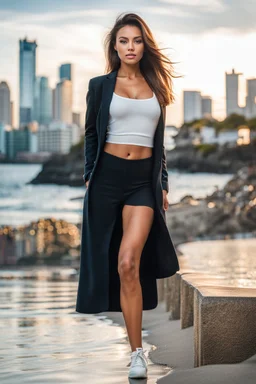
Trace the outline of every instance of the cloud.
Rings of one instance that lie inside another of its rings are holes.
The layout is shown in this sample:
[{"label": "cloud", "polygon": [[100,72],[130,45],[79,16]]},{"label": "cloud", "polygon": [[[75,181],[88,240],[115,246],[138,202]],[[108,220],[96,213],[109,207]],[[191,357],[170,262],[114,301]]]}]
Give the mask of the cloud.
[{"label": "cloud", "polygon": [[37,23],[47,23],[47,24],[55,22],[63,22],[67,23],[73,20],[83,20],[83,18],[102,18],[109,17],[114,13],[107,9],[90,9],[86,10],[82,10],[60,11],[56,11],[44,13],[34,13],[31,17],[31,14],[26,12],[20,12],[13,14],[13,11],[0,11],[0,20],[5,21],[10,21],[23,24],[30,23],[36,24]]},{"label": "cloud", "polygon": [[223,2],[222,0],[210,0],[206,2],[205,0],[160,0],[160,2],[176,6],[188,7],[192,7],[203,12],[217,12],[217,13],[225,11],[227,7]]},{"label": "cloud", "polygon": [[[238,0],[231,1],[227,0],[211,0],[206,2],[202,0],[159,0],[160,6],[153,9],[154,14],[161,14],[161,27],[169,32],[182,34],[203,34],[222,29],[238,34],[242,34],[250,32],[256,31],[255,15],[256,13],[256,2],[251,1],[247,1],[241,4]],[[149,13],[152,11],[149,6]]]},{"label": "cloud", "polygon": [[146,19],[152,26],[163,29],[171,33],[188,34],[202,34],[222,28],[238,33],[246,33],[256,30],[255,16],[256,12],[256,1],[248,1],[242,2],[238,0],[211,0],[207,1],[203,0],[130,0],[128,6],[124,3],[114,0],[96,0],[92,1],[74,0],[72,2],[63,0],[46,0],[43,2],[33,2],[25,0],[19,2],[10,0],[7,2],[0,1],[0,20],[17,22],[25,24],[30,23],[48,25],[54,28],[71,23],[84,24],[89,23],[98,24],[106,28],[111,26],[118,14],[125,11],[136,12]]}]

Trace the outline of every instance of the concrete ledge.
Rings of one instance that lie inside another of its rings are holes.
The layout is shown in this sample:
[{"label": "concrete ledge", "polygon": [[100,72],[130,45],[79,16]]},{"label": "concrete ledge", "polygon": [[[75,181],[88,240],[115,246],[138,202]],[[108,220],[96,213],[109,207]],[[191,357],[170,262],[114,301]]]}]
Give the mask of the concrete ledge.
[{"label": "concrete ledge", "polygon": [[219,364],[238,363],[243,361],[254,355],[256,351],[256,288],[218,287],[200,286],[195,289],[194,294],[194,367],[211,364]]},{"label": "concrete ledge", "polygon": [[170,313],[169,320],[176,320],[180,319],[181,305],[181,276],[193,276],[194,273],[198,276],[209,276],[209,273],[201,272],[190,269],[181,268],[180,270],[176,272],[172,277],[166,278],[165,285],[165,297],[166,311]]},{"label": "concrete ledge", "polygon": [[158,279],[157,282],[158,301],[159,302],[161,302],[165,300],[165,287],[166,281],[165,281],[166,279],[164,278],[162,279]]},{"label": "concrete ledge", "polygon": [[166,311],[170,313],[170,315],[169,319],[172,320],[176,320],[180,319],[180,287],[181,275],[188,273],[194,273],[195,271],[191,269],[180,269],[180,270],[176,272],[172,277],[166,278],[165,293],[165,295]]},{"label": "concrete ledge", "polygon": [[181,330],[188,327],[193,326],[194,299],[194,293],[195,287],[206,286],[227,286],[227,278],[224,276],[210,274],[204,273],[206,274],[200,273],[192,273],[188,274],[182,274],[180,282],[180,308]]}]

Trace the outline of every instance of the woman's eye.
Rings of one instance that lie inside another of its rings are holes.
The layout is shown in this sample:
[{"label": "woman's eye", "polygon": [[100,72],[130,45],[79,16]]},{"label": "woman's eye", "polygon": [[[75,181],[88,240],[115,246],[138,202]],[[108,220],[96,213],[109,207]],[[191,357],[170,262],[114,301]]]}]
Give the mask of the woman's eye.
[{"label": "woman's eye", "polygon": [[[142,40],[136,40],[135,42],[139,44],[142,43]],[[126,41],[122,40],[120,40],[120,43],[126,43]]]}]

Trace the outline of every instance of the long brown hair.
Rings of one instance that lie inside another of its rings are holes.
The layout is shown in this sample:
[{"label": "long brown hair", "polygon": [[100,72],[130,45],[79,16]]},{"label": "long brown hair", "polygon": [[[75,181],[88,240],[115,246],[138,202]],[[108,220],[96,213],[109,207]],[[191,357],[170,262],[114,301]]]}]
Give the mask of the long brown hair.
[{"label": "long brown hair", "polygon": [[172,78],[179,77],[173,74],[173,62],[165,55],[161,53],[150,29],[144,20],[138,15],[134,13],[121,13],[116,19],[115,24],[106,36],[104,42],[106,61],[106,72],[108,73],[119,69],[120,65],[120,59],[114,48],[117,32],[123,27],[127,25],[137,26],[141,31],[144,43],[144,53],[142,58],[140,61],[140,69],[142,74],[149,85],[155,93],[161,105],[165,106],[175,101],[173,90],[173,83]]}]

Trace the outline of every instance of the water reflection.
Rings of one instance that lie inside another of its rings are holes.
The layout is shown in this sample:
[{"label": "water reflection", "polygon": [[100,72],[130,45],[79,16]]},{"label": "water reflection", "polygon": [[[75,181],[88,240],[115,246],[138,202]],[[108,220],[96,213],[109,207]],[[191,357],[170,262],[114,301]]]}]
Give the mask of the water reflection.
[{"label": "water reflection", "polygon": [[[0,358],[1,383],[17,384],[32,383],[61,383],[116,384],[129,383],[127,366],[130,361],[130,350],[126,334],[123,328],[115,324],[104,316],[83,315],[75,312],[75,303],[77,288],[77,281],[58,282],[45,280],[0,279],[0,313],[1,317]],[[146,382],[150,384],[155,383],[157,379],[169,372],[168,368],[149,363],[149,377],[147,381],[140,380],[139,383]],[[148,351],[151,347],[143,339],[143,345]]]},{"label": "water reflection", "polygon": [[49,265],[54,264],[69,265],[78,260],[79,256],[80,238],[80,225],[77,225],[53,218],[42,218],[27,225],[15,227],[9,226],[4,226],[0,227],[0,265],[39,265],[44,264]]},{"label": "water reflection", "polygon": [[183,268],[191,268],[197,271],[200,271],[214,273],[226,276],[225,283],[239,287],[256,287],[256,260],[255,256],[256,250],[256,239],[233,239],[231,240],[225,240],[221,241],[217,240],[211,241],[201,241],[188,243],[180,245],[179,248],[184,255],[183,260]]}]

